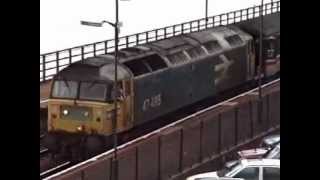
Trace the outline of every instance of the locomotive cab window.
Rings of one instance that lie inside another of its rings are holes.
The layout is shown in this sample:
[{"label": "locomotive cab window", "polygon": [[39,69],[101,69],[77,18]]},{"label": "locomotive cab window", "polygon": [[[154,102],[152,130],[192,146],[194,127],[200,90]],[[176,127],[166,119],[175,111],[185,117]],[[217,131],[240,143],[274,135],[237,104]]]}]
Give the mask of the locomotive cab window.
[{"label": "locomotive cab window", "polygon": [[231,36],[225,37],[225,40],[232,46],[237,46],[242,44],[243,42],[241,38],[237,35],[235,35]]},{"label": "locomotive cab window", "polygon": [[56,80],[54,83],[53,87],[52,96],[56,98],[62,98],[73,99],[77,97],[78,82],[74,81],[70,81]]},{"label": "locomotive cab window", "polygon": [[145,57],[143,60],[149,65],[152,70],[152,71],[156,71],[157,70],[166,68],[167,66],[163,59],[159,56],[157,55],[153,55],[151,56]]},{"label": "locomotive cab window", "polygon": [[97,83],[92,83],[82,82],[80,85],[80,99],[89,100],[91,100],[104,101],[106,98],[107,89],[105,84]]},{"label": "locomotive cab window", "polygon": [[275,39],[272,38],[274,37],[269,37],[271,38],[267,39],[265,43],[264,42],[266,50],[265,52],[266,54],[266,58],[270,58],[271,59],[275,58],[276,55],[275,50]]},{"label": "locomotive cab window", "polygon": [[126,62],[124,62],[124,66],[125,64],[131,71],[134,75],[135,77],[138,76],[145,74],[150,72],[150,71],[146,65],[141,59],[139,59],[135,60]]}]

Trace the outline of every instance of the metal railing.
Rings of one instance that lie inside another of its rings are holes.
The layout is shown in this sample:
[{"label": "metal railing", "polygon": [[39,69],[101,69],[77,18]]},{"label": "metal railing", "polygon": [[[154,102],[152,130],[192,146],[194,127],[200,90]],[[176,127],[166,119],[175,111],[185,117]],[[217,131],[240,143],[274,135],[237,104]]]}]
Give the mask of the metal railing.
[{"label": "metal railing", "polygon": [[[214,16],[208,17],[208,19],[204,18],[179,24],[174,25],[148,31],[131,35],[125,36],[119,38],[119,49],[121,49],[143,44],[176,36],[187,33],[196,32],[210,28],[217,27],[223,25],[229,25],[252,19],[259,17],[261,6],[254,6],[252,7],[235,11]],[[60,71],[72,63],[83,60],[89,57],[110,53],[114,51],[114,39],[107,40],[84,45],[40,55],[40,83],[49,80]],[[264,4],[264,10],[263,14],[266,15],[280,12],[280,1],[272,1],[269,3]]]}]

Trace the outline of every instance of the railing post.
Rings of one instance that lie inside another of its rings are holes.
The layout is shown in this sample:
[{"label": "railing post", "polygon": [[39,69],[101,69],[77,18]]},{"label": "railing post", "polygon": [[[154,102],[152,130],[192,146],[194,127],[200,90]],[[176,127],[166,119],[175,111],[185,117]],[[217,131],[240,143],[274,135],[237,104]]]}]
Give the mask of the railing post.
[{"label": "railing post", "polygon": [[105,54],[109,53],[108,52],[108,41],[106,40],[104,44],[105,44]]},{"label": "railing post", "polygon": [[72,49],[69,49],[69,64],[68,64],[69,66],[72,62]]},{"label": "railing post", "polygon": [[42,58],[42,69],[43,71],[42,70],[43,81],[47,80],[46,79],[46,55],[43,55]]},{"label": "railing post", "polygon": [[154,32],[156,32],[155,37],[156,40],[158,40],[158,30],[160,29],[158,29]]},{"label": "railing post", "polygon": [[164,38],[167,38],[167,28],[164,28]]},{"label": "railing post", "polygon": [[214,16],[212,17],[213,23],[213,27],[212,25],[213,29],[215,26],[215,22],[216,16]]},{"label": "railing post", "polygon": [[181,33],[184,34],[184,24],[181,24]]},{"label": "railing post", "polygon": [[81,58],[83,62],[84,59],[84,46],[82,46],[81,49]]},{"label": "railing post", "polygon": [[139,34],[137,34],[136,37],[136,45],[139,45]]},{"label": "railing post", "polygon": [[150,42],[149,41],[149,32],[146,32],[146,43]]},{"label": "railing post", "polygon": [[128,49],[129,45],[129,38],[130,37],[126,36],[126,46]]},{"label": "railing post", "polygon": [[96,54],[96,43],[94,43],[93,45],[94,51],[93,49],[94,55],[95,58]]},{"label": "railing post", "polygon": [[227,24],[225,25],[229,25],[229,21],[230,17],[229,18],[230,13],[228,13],[227,16]]},{"label": "railing post", "polygon": [[56,73],[60,72],[59,71],[59,52],[56,52]]}]

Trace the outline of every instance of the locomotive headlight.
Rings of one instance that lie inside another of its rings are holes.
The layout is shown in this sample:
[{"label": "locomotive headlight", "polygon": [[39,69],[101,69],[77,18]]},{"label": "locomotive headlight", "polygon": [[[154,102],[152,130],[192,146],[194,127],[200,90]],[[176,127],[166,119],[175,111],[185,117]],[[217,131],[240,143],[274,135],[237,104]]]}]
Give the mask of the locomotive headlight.
[{"label": "locomotive headlight", "polygon": [[82,114],[86,117],[88,117],[89,116],[89,112],[87,111],[86,111]]},{"label": "locomotive headlight", "polygon": [[64,110],[63,111],[63,115],[67,116],[69,113],[70,112],[66,109]]},{"label": "locomotive headlight", "polygon": [[79,126],[75,129],[77,129],[77,131],[81,131],[79,132],[84,131],[84,126]]}]

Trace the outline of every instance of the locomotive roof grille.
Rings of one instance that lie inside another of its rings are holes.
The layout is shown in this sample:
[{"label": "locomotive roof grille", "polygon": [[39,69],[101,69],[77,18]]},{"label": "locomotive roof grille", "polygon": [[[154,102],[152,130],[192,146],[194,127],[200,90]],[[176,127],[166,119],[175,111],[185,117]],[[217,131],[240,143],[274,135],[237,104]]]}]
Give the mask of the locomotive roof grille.
[{"label": "locomotive roof grille", "polygon": [[241,38],[240,39],[239,35],[234,35],[226,37],[225,36],[225,40],[232,46],[238,46],[242,44],[243,42]]},{"label": "locomotive roof grille", "polygon": [[167,56],[170,62],[175,65],[177,64],[181,64],[189,60],[188,56],[182,51],[181,51],[174,53]]},{"label": "locomotive roof grille", "polygon": [[210,41],[203,44],[203,45],[207,50],[209,53],[215,53],[222,50],[222,46],[217,42],[219,41],[214,40],[216,41]]},{"label": "locomotive roof grille", "polygon": [[189,56],[192,58],[197,58],[205,55],[205,51],[203,50],[201,46],[199,46],[197,47],[191,48],[185,51],[189,54]]},{"label": "locomotive roof grille", "polygon": [[130,61],[124,62],[123,64],[132,72],[135,77],[138,76],[152,72],[162,69],[166,68],[168,67],[164,60],[158,55],[157,54],[153,54],[153,55],[148,56],[137,59]]},{"label": "locomotive roof grille", "polygon": [[104,58],[98,57],[92,57],[94,58],[89,58],[82,61],[83,62],[74,63],[77,64],[82,65],[86,65],[96,67],[100,67],[110,62],[109,61],[109,60]]},{"label": "locomotive roof grille", "polygon": [[150,48],[145,47],[141,46],[137,46],[135,47],[131,47],[123,49],[120,51],[127,54],[127,56],[137,55],[150,51]]}]

